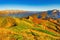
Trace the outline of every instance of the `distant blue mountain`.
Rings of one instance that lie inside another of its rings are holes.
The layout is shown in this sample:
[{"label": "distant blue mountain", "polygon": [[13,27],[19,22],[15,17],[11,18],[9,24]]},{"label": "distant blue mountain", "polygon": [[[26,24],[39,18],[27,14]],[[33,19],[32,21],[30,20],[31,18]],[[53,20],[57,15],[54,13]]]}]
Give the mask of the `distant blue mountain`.
[{"label": "distant blue mountain", "polygon": [[49,16],[50,14],[50,17],[54,18],[52,17],[56,18],[60,18],[60,14],[59,10],[56,10],[55,16],[53,13],[54,10],[50,10],[48,11],[47,12]]},{"label": "distant blue mountain", "polygon": [[21,18],[30,16],[37,13],[38,15],[38,12],[23,12],[25,13],[20,13],[12,14],[8,14],[8,16],[18,17]]},{"label": "distant blue mountain", "polygon": [[[13,17],[19,17],[19,18],[27,17],[33,15],[33,14],[38,14],[38,18],[41,18],[41,16],[39,16],[42,13],[41,11],[28,11],[28,12],[22,12],[22,13],[12,13],[13,14],[9,13],[8,15],[3,15],[3,16],[13,16]],[[47,15],[47,19],[48,17],[51,17],[51,18],[60,18],[60,13],[59,10],[56,10],[56,13],[55,13],[56,15],[53,14],[53,12],[54,10],[48,10],[48,11],[45,11],[45,12],[47,12],[48,15]],[[44,12],[44,11],[43,11]],[[0,16],[1,16],[1,15]]]}]

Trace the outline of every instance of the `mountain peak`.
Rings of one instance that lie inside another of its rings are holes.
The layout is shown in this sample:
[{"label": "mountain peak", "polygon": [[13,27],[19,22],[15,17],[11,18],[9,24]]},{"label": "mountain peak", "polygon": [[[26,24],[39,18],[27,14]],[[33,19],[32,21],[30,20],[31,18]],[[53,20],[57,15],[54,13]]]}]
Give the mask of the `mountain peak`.
[{"label": "mountain peak", "polygon": [[54,13],[58,11],[59,10],[54,9],[53,12]]}]

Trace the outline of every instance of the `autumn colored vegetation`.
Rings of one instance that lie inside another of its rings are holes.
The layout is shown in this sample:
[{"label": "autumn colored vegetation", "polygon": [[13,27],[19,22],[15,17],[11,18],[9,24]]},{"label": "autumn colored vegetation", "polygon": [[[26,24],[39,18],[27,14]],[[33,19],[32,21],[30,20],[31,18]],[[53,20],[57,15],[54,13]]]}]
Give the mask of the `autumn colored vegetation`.
[{"label": "autumn colored vegetation", "polygon": [[15,17],[9,16],[5,16],[7,17],[0,16],[0,40],[60,40],[60,22],[59,24],[60,19],[56,19],[56,20],[52,18],[49,18],[49,17],[46,19],[47,14],[48,16],[47,12],[42,12],[42,14],[38,14],[42,17],[40,18],[39,19],[37,14],[34,14],[30,16],[23,18]]}]

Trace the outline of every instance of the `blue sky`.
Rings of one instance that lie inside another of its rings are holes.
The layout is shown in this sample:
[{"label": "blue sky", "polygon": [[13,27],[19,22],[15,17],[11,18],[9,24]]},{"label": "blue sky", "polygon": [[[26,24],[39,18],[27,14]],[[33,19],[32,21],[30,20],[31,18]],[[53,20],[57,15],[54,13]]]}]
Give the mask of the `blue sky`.
[{"label": "blue sky", "polygon": [[0,10],[13,10],[11,9],[16,10],[22,10],[35,11],[42,11],[55,9],[60,9],[60,0],[0,0]]}]

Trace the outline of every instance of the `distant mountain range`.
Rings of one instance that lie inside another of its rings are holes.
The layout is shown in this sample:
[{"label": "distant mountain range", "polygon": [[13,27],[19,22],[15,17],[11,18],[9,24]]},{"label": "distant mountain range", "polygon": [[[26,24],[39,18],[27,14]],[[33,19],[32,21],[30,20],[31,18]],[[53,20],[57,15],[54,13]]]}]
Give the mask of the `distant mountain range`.
[{"label": "distant mountain range", "polygon": [[56,18],[60,18],[60,11],[55,9],[54,10],[42,11],[37,11],[39,12],[35,11],[29,11],[17,10],[8,10],[0,11],[0,16],[10,16],[21,17],[19,18],[24,17],[25,17],[29,16],[33,14],[41,14],[42,12],[46,12],[48,16],[49,17]]},{"label": "distant mountain range", "polygon": [[51,10],[47,11],[48,15],[50,15],[50,17],[60,18],[60,10],[58,10],[54,9],[56,10]]}]

